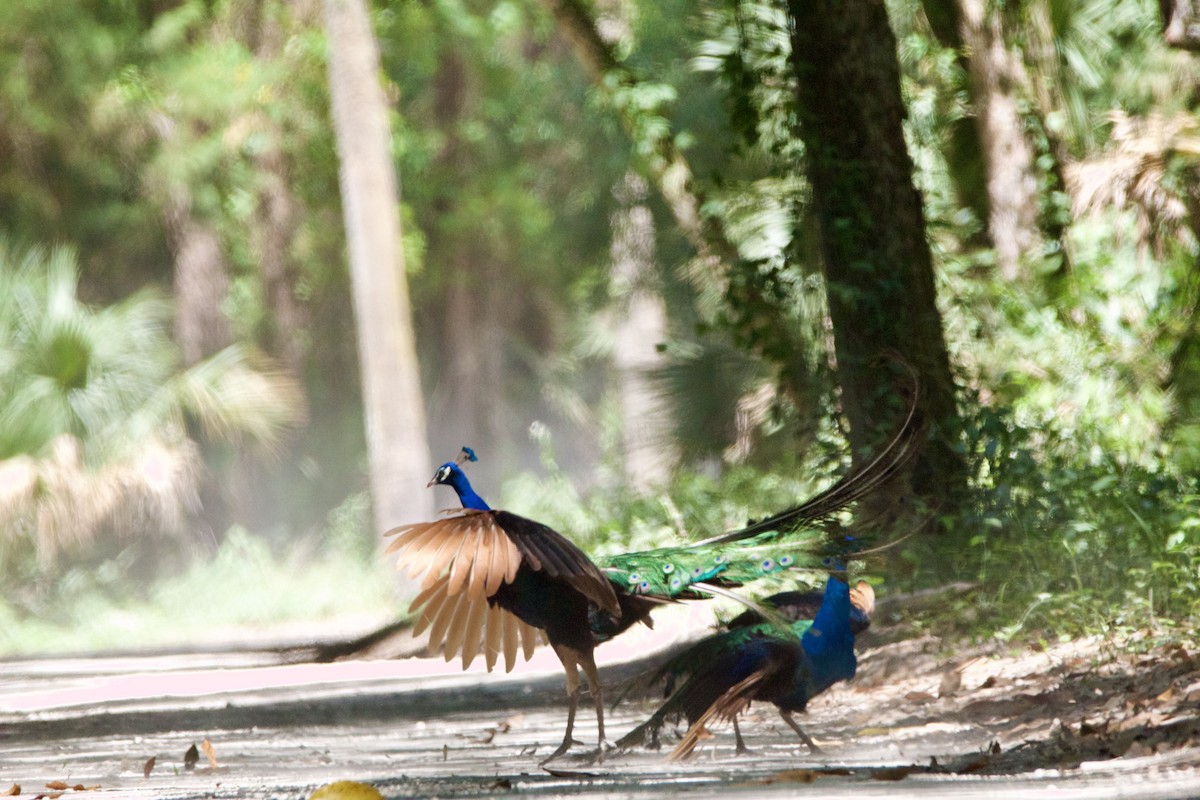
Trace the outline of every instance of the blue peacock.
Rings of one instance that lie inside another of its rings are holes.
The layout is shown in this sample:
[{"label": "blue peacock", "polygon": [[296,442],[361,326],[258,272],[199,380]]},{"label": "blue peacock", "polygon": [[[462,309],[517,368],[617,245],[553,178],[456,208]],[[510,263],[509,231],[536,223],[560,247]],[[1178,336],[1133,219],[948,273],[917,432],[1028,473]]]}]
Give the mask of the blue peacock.
[{"label": "blue peacock", "polygon": [[714,722],[732,721],[738,754],[747,752],[736,717],[755,700],[772,702],[786,723],[814,753],[819,749],[794,719],[793,713],[804,712],[809,701],[838,681],[848,680],[856,674],[855,637],[869,626],[874,606],[874,592],[870,585],[861,581],[851,590],[843,574],[829,575],[823,593],[783,592],[764,599],[767,616],[750,610],[730,621],[727,629],[699,641],[634,683],[651,685],[665,679],[668,683],[668,698],[652,716],[616,743],[621,750],[643,745],[658,746],[660,729],[673,719],[686,718],[688,729],[669,758],[675,760],[688,757]]},{"label": "blue peacock", "polygon": [[395,537],[387,549],[412,578],[423,577],[421,590],[410,606],[417,616],[414,634],[430,630],[430,649],[441,649],[448,661],[460,654],[465,669],[481,652],[490,671],[502,656],[510,671],[520,650],[528,659],[541,639],[548,641],[564,667],[569,702],[566,729],[562,743],[542,764],[563,755],[571,746],[583,670],[595,705],[601,752],[609,746],[605,737],[602,688],[594,658],[594,648],[638,623],[651,625],[650,612],[661,604],[688,599],[704,599],[781,570],[827,570],[828,539],[815,523],[865,496],[890,479],[918,448],[921,430],[911,412],[899,431],[877,457],[803,504],[742,528],[691,545],[606,557],[597,564],[562,534],[539,522],[490,506],[474,491],[461,465],[475,456],[467,447],[457,460],[440,465],[428,485],[446,485],[455,490],[464,508],[440,520],[399,526],[386,534]]}]

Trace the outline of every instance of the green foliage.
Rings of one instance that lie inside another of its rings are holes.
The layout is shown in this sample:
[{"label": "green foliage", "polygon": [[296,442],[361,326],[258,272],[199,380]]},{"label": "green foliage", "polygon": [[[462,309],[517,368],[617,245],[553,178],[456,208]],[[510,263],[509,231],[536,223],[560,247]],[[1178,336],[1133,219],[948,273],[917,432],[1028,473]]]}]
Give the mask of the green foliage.
[{"label": "green foliage", "polygon": [[19,250],[4,245],[0,250],[0,515],[5,527],[0,543],[0,573],[9,583],[37,574],[26,561],[35,556],[42,571],[48,569],[57,555],[108,534],[114,537],[150,537],[182,529],[184,515],[196,503],[197,446],[187,433],[189,423],[203,426],[213,438],[270,448],[298,421],[301,408],[295,384],[236,346],[184,370],[167,331],[171,305],[147,291],[110,306],[94,309],[78,300],[76,260],[70,250]]}]

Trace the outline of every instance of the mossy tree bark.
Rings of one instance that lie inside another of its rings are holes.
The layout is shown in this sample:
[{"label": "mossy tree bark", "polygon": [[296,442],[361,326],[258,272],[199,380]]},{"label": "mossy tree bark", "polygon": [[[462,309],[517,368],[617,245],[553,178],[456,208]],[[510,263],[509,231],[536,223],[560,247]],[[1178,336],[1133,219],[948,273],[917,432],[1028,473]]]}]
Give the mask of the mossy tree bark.
[{"label": "mossy tree bark", "polygon": [[936,304],[932,257],[925,235],[923,202],[912,181],[913,167],[901,129],[905,111],[901,96],[896,44],[883,3],[878,0],[788,0],[792,26],[792,60],[798,79],[798,112],[818,223],[843,410],[850,426],[849,438],[856,457],[863,457],[895,424],[905,399],[898,396],[896,379],[881,357],[893,353],[914,366],[920,375],[922,412],[935,431],[914,470],[913,489],[920,496],[939,502],[960,496],[965,484],[965,466],[952,444],[958,427],[954,385],[939,311]]}]

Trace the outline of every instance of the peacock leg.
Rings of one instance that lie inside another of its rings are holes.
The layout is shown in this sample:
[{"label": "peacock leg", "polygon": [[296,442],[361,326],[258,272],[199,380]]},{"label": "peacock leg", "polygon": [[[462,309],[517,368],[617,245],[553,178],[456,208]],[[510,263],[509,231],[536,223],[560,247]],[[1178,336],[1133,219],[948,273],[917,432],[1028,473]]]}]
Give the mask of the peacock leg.
[{"label": "peacock leg", "polygon": [[732,721],[736,744],[736,755],[750,755],[753,751],[746,747],[745,742],[740,731],[737,717],[735,715]]},{"label": "peacock leg", "polygon": [[613,749],[613,745],[606,740],[605,732],[603,702],[603,691],[593,652],[588,652],[579,653],[579,659],[589,684],[589,689],[593,698],[597,718],[598,738],[597,757],[602,758],[606,751]]},{"label": "peacock leg", "polygon": [[565,669],[569,705],[566,729],[563,740],[559,747],[538,765],[543,766],[567,752],[573,744],[577,743],[573,738],[573,730],[576,714],[580,689],[580,681],[578,671],[577,653],[565,647],[553,646]]},{"label": "peacock leg", "polygon": [[780,714],[782,718],[793,730],[808,747],[812,753],[818,753],[823,752],[816,744],[801,728],[791,715],[790,713],[781,709]]}]

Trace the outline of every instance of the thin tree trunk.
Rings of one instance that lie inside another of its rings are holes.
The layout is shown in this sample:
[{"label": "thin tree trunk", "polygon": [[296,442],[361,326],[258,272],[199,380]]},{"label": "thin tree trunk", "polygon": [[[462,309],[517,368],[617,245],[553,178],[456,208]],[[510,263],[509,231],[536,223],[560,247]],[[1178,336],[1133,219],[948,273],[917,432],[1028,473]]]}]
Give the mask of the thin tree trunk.
[{"label": "thin tree trunk", "polygon": [[666,312],[662,297],[653,287],[655,236],[653,215],[646,204],[647,185],[639,175],[629,172],[613,190],[621,207],[612,217],[612,277],[616,302],[609,322],[614,335],[613,361],[616,372],[620,402],[626,477],[631,486],[649,488],[663,484],[669,478],[674,456],[671,444],[669,416],[661,397],[654,387],[651,376],[653,370],[663,365],[664,359],[657,346],[666,339]]},{"label": "thin tree trunk", "polygon": [[[913,168],[901,130],[905,110],[901,96],[896,46],[884,4],[875,0],[789,0],[792,28],[792,59],[798,80],[798,111],[819,228],[843,409],[850,423],[850,442],[857,457],[866,454],[895,423],[904,403],[897,401],[897,384],[889,370],[881,368],[880,357],[894,352],[917,369],[923,384],[922,408],[929,423],[956,428],[955,391],[935,294],[931,252],[926,240],[922,199],[912,183]],[[957,495],[965,486],[965,469],[944,426],[924,450],[912,481],[918,494],[931,499]]]},{"label": "thin tree trunk", "polygon": [[380,79],[378,50],[372,34],[365,0],[324,0],[325,20],[328,38],[330,90],[340,166],[339,175],[347,236],[375,520],[378,529],[432,516],[432,494],[424,489],[431,467],[407,283],[403,263],[396,173],[391,159],[388,109]]},{"label": "thin tree trunk", "polygon": [[232,336],[229,321],[221,309],[229,288],[227,267],[219,236],[211,226],[193,216],[190,199],[184,189],[179,189],[167,212],[166,225],[175,259],[174,282],[175,314],[175,339],[181,350],[185,365],[191,366],[231,344]]},{"label": "thin tree trunk", "polygon": [[1040,252],[1041,238],[1037,222],[1037,185],[1032,147],[1026,137],[1017,102],[1016,87],[1022,84],[1023,71],[1019,61],[1006,45],[1000,11],[988,8],[985,0],[959,0],[963,42],[969,55],[968,64],[973,104],[986,166],[989,213],[988,228],[1001,276],[1010,281],[1020,277],[1022,260]]}]

